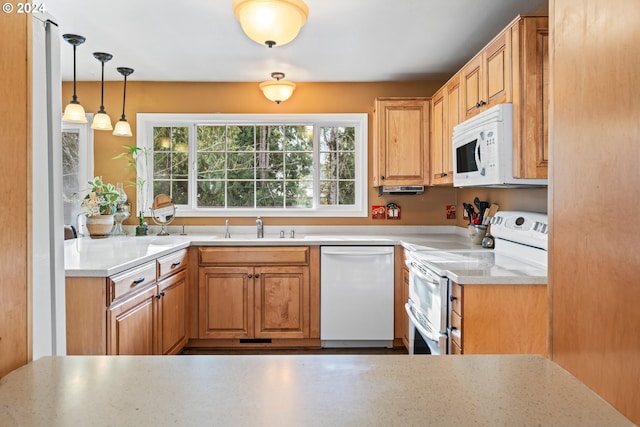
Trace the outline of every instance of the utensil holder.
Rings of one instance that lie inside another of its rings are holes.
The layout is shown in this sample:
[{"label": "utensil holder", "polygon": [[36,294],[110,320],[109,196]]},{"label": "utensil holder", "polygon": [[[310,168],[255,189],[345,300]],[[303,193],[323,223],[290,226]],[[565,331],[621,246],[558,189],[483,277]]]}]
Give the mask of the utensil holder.
[{"label": "utensil holder", "polygon": [[473,244],[480,245],[487,232],[487,225],[471,224],[468,227],[470,237]]}]

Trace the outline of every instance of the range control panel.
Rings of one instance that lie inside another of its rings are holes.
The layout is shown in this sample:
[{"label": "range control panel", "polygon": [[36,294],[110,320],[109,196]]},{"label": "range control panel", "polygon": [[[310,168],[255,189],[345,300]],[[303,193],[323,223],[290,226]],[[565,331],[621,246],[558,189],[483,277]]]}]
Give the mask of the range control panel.
[{"label": "range control panel", "polygon": [[543,213],[516,211],[500,211],[492,218],[490,232],[495,238],[500,238],[518,243],[541,248],[547,250],[548,234],[548,224],[547,215]]}]

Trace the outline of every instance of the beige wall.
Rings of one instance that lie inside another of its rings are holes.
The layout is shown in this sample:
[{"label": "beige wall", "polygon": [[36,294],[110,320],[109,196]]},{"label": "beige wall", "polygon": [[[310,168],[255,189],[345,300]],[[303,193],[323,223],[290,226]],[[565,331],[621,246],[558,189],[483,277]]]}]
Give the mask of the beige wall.
[{"label": "beige wall", "polygon": [[[300,83],[290,99],[278,105],[265,99],[256,83],[138,82],[132,77],[127,86],[127,118],[132,127],[134,138],[120,138],[112,136],[110,132],[95,132],[95,173],[110,182],[128,182],[133,180],[133,171],[126,167],[126,161],[111,159],[121,152],[124,144],[135,145],[136,113],[364,113],[369,113],[369,152],[372,152],[372,103],[376,96],[431,96],[444,82],[440,81],[402,82],[340,83]],[[446,218],[447,205],[458,205],[458,213],[462,212],[462,200],[468,201],[469,190],[462,191],[463,198],[458,197],[458,190],[451,188],[428,188],[423,195],[378,197],[377,190],[370,186],[369,195],[369,207],[394,202],[401,206],[401,220],[373,220],[368,218],[269,218],[269,224],[282,224],[303,225],[307,224],[360,225],[464,225],[460,214],[457,221]],[[480,190],[474,193],[483,198],[491,194],[491,201],[502,202],[505,207],[522,209],[533,206],[531,210],[546,211],[546,193],[503,189],[499,190]],[[114,122],[120,117],[122,105],[122,82],[106,82],[104,106]],[[79,100],[88,112],[95,112],[100,104],[100,82],[79,82],[77,89]],[[226,217],[213,218],[177,218],[175,224],[199,225],[203,224],[220,225]],[[63,99],[66,103],[72,93],[72,84],[66,81],[63,85]],[[252,224],[252,218],[236,218],[234,224]],[[134,188],[130,187],[126,189],[131,200],[135,198]],[[369,170],[373,165],[369,155]],[[135,223],[132,217],[127,223]]]}]

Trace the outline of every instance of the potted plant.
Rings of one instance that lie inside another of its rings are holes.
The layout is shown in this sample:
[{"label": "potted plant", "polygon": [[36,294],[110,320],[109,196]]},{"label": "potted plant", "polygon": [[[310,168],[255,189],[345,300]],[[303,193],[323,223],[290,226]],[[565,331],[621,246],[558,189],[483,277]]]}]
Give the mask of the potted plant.
[{"label": "potted plant", "polygon": [[145,177],[148,169],[148,164],[149,157],[147,148],[143,148],[132,145],[123,145],[124,151],[113,158],[116,159],[126,158],[128,162],[127,165],[136,171],[136,180],[129,183],[136,187],[137,193],[137,216],[139,224],[136,228],[136,235],[146,235],[148,228],[144,220],[145,216],[146,202],[146,187],[147,181]]},{"label": "potted plant", "polygon": [[91,238],[103,238],[108,236],[112,229],[114,224],[114,214],[116,210],[116,205],[120,196],[113,184],[103,182],[101,177],[95,177],[87,183],[90,185],[90,191],[84,198],[81,205],[87,218],[86,226]]}]

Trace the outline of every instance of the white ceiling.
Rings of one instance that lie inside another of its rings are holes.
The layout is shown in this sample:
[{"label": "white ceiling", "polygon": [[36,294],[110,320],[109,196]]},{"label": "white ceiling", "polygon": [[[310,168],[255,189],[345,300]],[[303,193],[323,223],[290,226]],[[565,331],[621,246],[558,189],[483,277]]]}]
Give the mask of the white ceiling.
[{"label": "white ceiling", "polygon": [[[77,48],[77,80],[100,80],[100,63],[91,54],[96,51],[112,53],[113,59],[105,64],[105,80],[122,80],[115,67],[126,66],[136,70],[129,80],[247,82],[268,80],[272,71],[283,71],[288,80],[300,82],[352,82],[422,80],[448,78],[518,14],[535,12],[547,4],[548,0],[305,0],[310,10],[308,21],[294,41],[286,45],[270,49],[250,40],[243,33],[231,7],[232,0],[47,0],[45,4],[48,12],[60,26],[60,34],[73,33],[86,37],[86,42]],[[73,80],[73,62],[72,47],[61,39],[62,75],[64,81]]]}]

